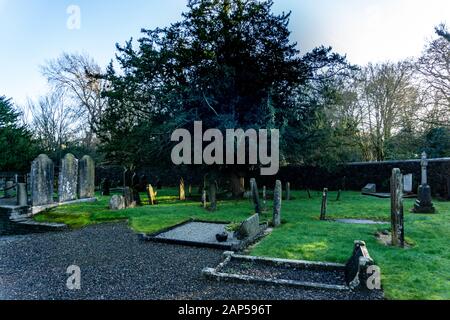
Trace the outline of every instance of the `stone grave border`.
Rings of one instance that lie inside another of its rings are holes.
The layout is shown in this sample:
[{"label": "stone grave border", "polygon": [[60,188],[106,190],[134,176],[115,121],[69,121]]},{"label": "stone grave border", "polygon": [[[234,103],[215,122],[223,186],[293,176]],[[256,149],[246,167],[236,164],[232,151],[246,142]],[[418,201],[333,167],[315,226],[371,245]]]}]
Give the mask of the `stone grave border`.
[{"label": "stone grave border", "polygon": [[[371,258],[363,241],[355,241],[355,247],[352,256],[346,264],[326,262],[320,262],[272,258],[240,255],[230,251],[224,252],[225,260],[219,264],[216,268],[203,268],[202,275],[208,279],[217,281],[249,283],[307,288],[344,291],[348,291],[364,289],[364,285],[365,277],[364,272],[369,265],[373,265],[373,261]],[[338,285],[283,279],[276,279],[222,272],[222,271],[232,260],[246,262],[259,262],[269,264],[273,266],[286,266],[304,269],[317,270],[332,270],[341,272],[345,274],[346,281],[347,285]]]},{"label": "stone grave border", "polygon": [[226,250],[240,251],[252,244],[259,239],[265,236],[265,232],[268,226],[267,223],[260,224],[261,229],[259,233],[252,237],[246,239],[240,240],[239,245],[234,244],[220,243],[209,243],[193,241],[172,239],[162,238],[157,237],[162,234],[191,223],[202,223],[228,225],[233,222],[227,221],[209,221],[198,219],[191,218],[185,221],[170,227],[165,228],[154,233],[148,234],[143,233],[139,235],[140,240],[145,241],[158,243],[173,244],[187,246],[191,246],[203,248],[208,248]]}]

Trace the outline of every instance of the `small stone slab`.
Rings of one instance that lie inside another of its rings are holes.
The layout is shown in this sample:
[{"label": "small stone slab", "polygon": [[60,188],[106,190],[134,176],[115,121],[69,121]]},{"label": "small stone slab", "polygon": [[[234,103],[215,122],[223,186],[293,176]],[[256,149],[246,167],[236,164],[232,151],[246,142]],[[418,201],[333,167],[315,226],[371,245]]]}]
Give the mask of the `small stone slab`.
[{"label": "small stone slab", "polygon": [[385,222],[369,220],[361,219],[336,219],[335,222],[350,224],[362,224],[375,225],[384,224],[388,224],[391,222]]}]

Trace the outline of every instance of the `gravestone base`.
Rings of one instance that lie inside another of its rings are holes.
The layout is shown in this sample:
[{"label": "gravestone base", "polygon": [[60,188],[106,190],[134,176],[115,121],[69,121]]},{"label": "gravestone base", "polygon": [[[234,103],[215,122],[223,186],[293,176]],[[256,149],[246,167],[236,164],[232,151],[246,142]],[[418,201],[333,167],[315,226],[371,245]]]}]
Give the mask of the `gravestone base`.
[{"label": "gravestone base", "polygon": [[427,213],[432,214],[436,212],[432,202],[431,190],[430,186],[426,185],[424,186],[420,186],[419,188],[418,195],[418,199],[417,199],[414,207],[412,210],[413,213]]}]

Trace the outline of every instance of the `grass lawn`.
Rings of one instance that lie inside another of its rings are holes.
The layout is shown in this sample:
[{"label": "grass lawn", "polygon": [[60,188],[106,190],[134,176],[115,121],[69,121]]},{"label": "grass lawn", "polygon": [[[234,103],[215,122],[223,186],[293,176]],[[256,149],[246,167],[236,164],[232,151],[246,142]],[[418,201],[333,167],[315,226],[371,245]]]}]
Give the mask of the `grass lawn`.
[{"label": "grass lawn", "polygon": [[[376,231],[387,230],[391,225],[351,225],[319,220],[321,200],[321,193],[312,193],[314,199],[308,199],[306,193],[293,191],[293,195],[296,199],[288,202],[284,201],[282,209],[282,225],[252,249],[251,254],[255,255],[295,259],[337,262],[345,262],[351,254],[354,240],[364,240],[375,263],[381,268],[383,288],[388,299],[450,299],[450,202],[434,202],[439,214],[433,215],[415,215],[408,211],[413,207],[414,199],[405,200],[405,231],[407,242],[412,246],[407,249],[387,247],[377,242],[374,235]],[[128,220],[131,228],[138,232],[154,232],[192,218],[213,221],[240,222],[253,213],[252,205],[248,200],[219,202],[219,211],[212,213],[203,210],[198,202],[179,202],[176,198],[177,191],[173,188],[158,191],[159,206],[146,206],[114,212],[108,210],[108,197],[99,197],[98,203],[89,203],[59,207],[35,217],[37,221],[63,222],[74,228],[78,228],[91,224],[111,221]],[[369,219],[388,222],[390,217],[390,200],[363,196],[355,192],[343,192],[339,202],[334,201],[337,195],[331,191],[329,197],[328,218],[350,218]],[[270,220],[272,202],[267,203],[269,210],[262,218]],[[146,196],[142,195],[143,200],[147,201]]]}]

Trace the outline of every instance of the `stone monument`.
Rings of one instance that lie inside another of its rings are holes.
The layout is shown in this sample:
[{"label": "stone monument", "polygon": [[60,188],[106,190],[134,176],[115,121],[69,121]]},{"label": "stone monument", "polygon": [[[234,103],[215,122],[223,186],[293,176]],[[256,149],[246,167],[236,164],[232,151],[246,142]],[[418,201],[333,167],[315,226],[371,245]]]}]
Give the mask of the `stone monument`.
[{"label": "stone monument", "polygon": [[427,170],[428,164],[427,155],[424,151],[422,154],[421,167],[421,184],[418,190],[418,198],[412,211],[415,213],[435,213],[435,209],[432,202],[431,188],[428,184],[427,175]]}]

